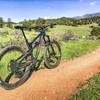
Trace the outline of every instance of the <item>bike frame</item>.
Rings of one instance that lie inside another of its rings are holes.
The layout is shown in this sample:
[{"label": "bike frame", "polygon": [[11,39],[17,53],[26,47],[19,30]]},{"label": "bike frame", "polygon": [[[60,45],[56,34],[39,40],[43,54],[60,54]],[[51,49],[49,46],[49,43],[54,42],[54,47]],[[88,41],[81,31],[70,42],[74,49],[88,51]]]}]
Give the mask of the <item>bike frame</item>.
[{"label": "bike frame", "polygon": [[[48,35],[46,35],[45,31],[42,30],[42,31],[41,30],[38,36],[34,38],[30,43],[27,38],[27,39],[23,29],[22,29],[22,32],[25,39],[25,41],[28,48],[28,49],[24,55],[22,55],[16,61],[20,60],[20,62],[23,61],[27,56],[32,56],[32,53],[34,49],[38,45],[38,46],[41,44],[41,41],[43,39],[44,40],[44,44],[46,46],[50,44],[50,37]],[[32,45],[35,44],[33,48]],[[47,37],[47,41],[46,41],[46,37]],[[37,60],[37,58],[34,59]],[[39,41],[37,42],[37,40]],[[39,40],[38,39],[39,39]],[[42,57],[43,58],[43,57]]]},{"label": "bike frame", "polygon": [[46,44],[46,40],[45,37],[47,37],[49,43],[50,41],[50,37],[47,35],[46,35],[45,31],[40,31],[39,35],[36,37],[30,42],[28,40],[26,37],[26,36],[23,30],[22,31],[26,44],[28,48],[28,49],[32,49],[32,43],[33,45],[38,38],[39,38],[39,45],[41,41],[42,38],[44,40],[44,44]]}]

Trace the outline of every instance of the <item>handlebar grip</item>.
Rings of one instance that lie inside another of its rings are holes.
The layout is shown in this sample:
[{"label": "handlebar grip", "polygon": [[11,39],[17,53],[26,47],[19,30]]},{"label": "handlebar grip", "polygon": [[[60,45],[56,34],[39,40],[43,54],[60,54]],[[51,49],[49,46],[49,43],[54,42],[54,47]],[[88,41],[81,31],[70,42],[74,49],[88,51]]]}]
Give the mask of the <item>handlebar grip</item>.
[{"label": "handlebar grip", "polygon": [[14,26],[15,29],[20,29],[20,26]]},{"label": "handlebar grip", "polygon": [[29,30],[31,28],[24,26],[16,26],[13,28],[23,30],[24,29],[28,29]]}]

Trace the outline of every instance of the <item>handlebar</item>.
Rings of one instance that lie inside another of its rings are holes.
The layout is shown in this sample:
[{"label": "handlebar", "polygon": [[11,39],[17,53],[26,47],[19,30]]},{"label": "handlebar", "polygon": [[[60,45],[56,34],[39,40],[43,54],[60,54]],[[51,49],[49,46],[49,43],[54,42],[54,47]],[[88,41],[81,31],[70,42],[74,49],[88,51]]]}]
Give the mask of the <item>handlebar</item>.
[{"label": "handlebar", "polygon": [[15,26],[15,29],[25,30],[29,30],[34,29],[43,30],[48,27],[52,28],[57,24],[47,24],[49,25],[39,26],[32,27],[22,26]]}]

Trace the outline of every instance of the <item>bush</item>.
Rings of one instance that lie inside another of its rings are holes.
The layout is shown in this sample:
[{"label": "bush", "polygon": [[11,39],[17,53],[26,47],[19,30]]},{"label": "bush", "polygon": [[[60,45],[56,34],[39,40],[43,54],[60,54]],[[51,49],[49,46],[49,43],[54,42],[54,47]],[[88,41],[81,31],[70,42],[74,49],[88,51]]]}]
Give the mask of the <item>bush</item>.
[{"label": "bush", "polygon": [[78,25],[73,23],[72,26],[77,27]]},{"label": "bush", "polygon": [[77,40],[78,38],[78,37],[74,35],[74,33],[70,30],[66,31],[63,35],[62,41],[63,39],[63,41],[72,40]]},{"label": "bush", "polygon": [[99,36],[100,38],[100,27],[93,27],[92,31],[91,32],[90,36],[97,36],[98,37]]},{"label": "bush", "polygon": [[53,37],[55,39],[58,41],[63,41],[74,40],[78,40],[79,38],[79,36],[77,36],[70,30],[66,30],[64,31],[55,33]]},{"label": "bush", "polygon": [[92,25],[90,26],[88,27],[90,28],[94,28],[94,26]]},{"label": "bush", "polygon": [[[59,31],[61,32],[55,32],[53,38],[54,39],[60,42],[61,40],[62,42],[62,36],[63,38],[64,31]],[[53,34],[53,33],[52,32],[52,34]]]}]

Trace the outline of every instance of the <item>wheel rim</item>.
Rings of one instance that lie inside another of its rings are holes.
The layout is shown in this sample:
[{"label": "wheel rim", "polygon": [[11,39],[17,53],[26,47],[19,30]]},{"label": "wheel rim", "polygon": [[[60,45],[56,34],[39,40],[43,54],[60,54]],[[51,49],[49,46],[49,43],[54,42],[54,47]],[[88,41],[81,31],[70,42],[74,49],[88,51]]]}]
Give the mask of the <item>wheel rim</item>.
[{"label": "wheel rim", "polygon": [[46,57],[48,63],[52,66],[56,64],[61,56],[60,49],[56,43],[52,42],[51,45],[50,44],[47,48]]}]

